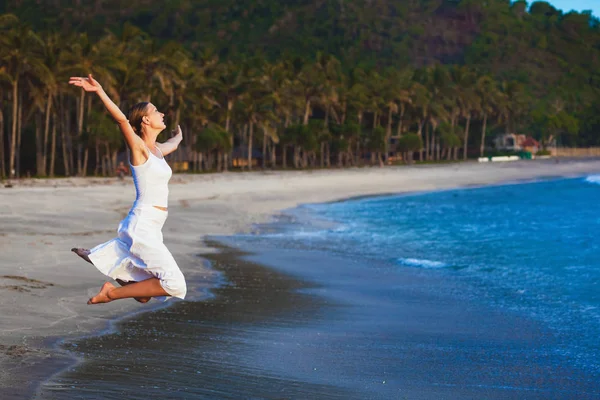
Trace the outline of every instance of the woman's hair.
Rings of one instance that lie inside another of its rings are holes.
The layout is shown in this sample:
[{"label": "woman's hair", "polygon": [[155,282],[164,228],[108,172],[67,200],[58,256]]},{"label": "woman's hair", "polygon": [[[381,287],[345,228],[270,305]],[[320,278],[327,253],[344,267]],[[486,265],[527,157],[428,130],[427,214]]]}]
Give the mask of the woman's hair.
[{"label": "woman's hair", "polygon": [[140,102],[131,107],[128,113],[128,119],[130,124],[133,128],[135,132],[140,137],[142,133],[142,118],[146,115],[147,109],[149,102]]}]

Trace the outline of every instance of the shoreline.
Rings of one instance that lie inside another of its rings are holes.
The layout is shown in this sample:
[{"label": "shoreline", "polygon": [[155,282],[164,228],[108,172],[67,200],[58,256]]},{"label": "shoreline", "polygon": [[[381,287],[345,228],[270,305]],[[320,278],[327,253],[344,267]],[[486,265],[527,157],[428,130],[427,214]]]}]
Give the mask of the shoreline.
[{"label": "shoreline", "polygon": [[[67,399],[77,394],[83,399],[94,398],[94,393],[117,394],[140,389],[139,396],[155,396],[154,387],[180,398],[213,398],[217,392],[229,397],[278,398],[285,393],[285,398],[386,399],[401,395],[410,399],[458,398],[518,399],[524,396],[543,399],[553,392],[590,399],[595,393],[571,384],[564,375],[590,385],[588,376],[576,368],[561,366],[557,377],[549,377],[547,348],[554,340],[551,331],[539,322],[506,310],[500,310],[452,296],[448,292],[463,288],[462,283],[428,271],[407,269],[397,274],[394,305],[372,304],[374,291],[384,290],[383,298],[388,299],[390,276],[362,275],[360,289],[350,277],[365,271],[364,263],[373,261],[350,259],[345,256],[266,245],[257,249],[248,241],[234,237],[207,238],[207,244],[219,252],[206,255],[214,267],[226,277],[226,284],[214,290],[215,297],[207,301],[181,303],[115,323],[115,333],[71,340],[72,351],[87,362],[64,370],[62,376],[47,379],[35,398]],[[382,316],[396,315],[382,332],[378,323]],[[149,352],[147,336],[160,338]],[[475,368],[480,372],[465,378],[461,372]],[[544,387],[534,386],[538,378],[544,381]],[[370,323],[365,325],[365,314],[370,315]],[[396,364],[381,364],[395,358]],[[426,365],[413,364],[422,359]],[[480,322],[475,317],[486,315]]]},{"label": "shoreline", "polygon": [[[49,337],[57,337],[57,341],[101,334],[116,321],[160,308],[156,306],[140,309],[138,305],[119,302],[97,308],[85,307],[86,293],[94,292],[103,280],[93,268],[84,267],[69,251],[74,244],[88,246],[110,239],[121,216],[128,211],[134,192],[130,181],[120,182],[115,179],[108,184],[93,183],[95,178],[75,178],[68,185],[36,186],[16,185],[11,188],[0,188],[0,201],[8,205],[9,212],[0,215],[9,223],[0,229],[0,249],[4,249],[0,271],[0,290],[12,299],[0,306],[7,320],[0,332],[0,365],[5,372],[0,375],[0,387],[3,391],[20,386],[29,380],[15,376],[19,370],[35,368],[58,354],[55,349],[44,347]],[[206,298],[218,280],[217,273],[198,260],[197,253],[210,253],[215,251],[202,240],[207,236],[231,235],[248,231],[256,224],[267,222],[284,210],[303,204],[332,202],[363,196],[379,196],[481,186],[539,179],[581,176],[600,172],[600,159],[562,162],[528,161],[505,164],[487,164],[463,163],[454,165],[369,168],[346,170],[234,173],[218,175],[175,175],[171,187],[171,214],[164,231],[165,241],[191,281],[198,282],[190,300]],[[11,346],[17,346],[21,354],[17,358],[10,352]],[[46,262],[49,254],[55,263]]]}]

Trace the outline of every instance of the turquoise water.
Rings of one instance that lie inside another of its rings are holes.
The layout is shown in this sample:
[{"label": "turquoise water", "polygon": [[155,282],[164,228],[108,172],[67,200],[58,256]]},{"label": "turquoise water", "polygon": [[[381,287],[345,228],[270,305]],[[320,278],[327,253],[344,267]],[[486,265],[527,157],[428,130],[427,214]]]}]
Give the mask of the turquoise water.
[{"label": "turquoise water", "polygon": [[[552,350],[582,368],[594,373],[600,372],[600,248],[598,236],[600,229],[600,176],[437,192],[432,193],[359,199],[336,203],[305,206],[298,210],[297,224],[290,231],[270,234],[272,240],[283,240],[282,245],[320,249],[352,256],[389,262],[401,269],[419,269],[445,277],[464,281],[470,289],[454,295],[490,305],[539,321],[553,331],[559,344]],[[312,223],[300,222],[307,220],[305,213],[313,216]]]}]

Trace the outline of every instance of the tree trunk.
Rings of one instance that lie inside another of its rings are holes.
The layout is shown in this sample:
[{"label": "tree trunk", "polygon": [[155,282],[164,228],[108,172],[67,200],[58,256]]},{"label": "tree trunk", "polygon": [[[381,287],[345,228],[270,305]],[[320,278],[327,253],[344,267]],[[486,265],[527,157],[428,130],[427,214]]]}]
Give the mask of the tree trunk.
[{"label": "tree trunk", "polygon": [[50,149],[49,177],[54,177],[55,162],[56,150],[56,144],[57,122],[56,113],[55,111],[52,115],[52,131]]},{"label": "tree trunk", "polygon": [[13,86],[12,101],[13,99],[12,118],[12,126],[10,139],[9,154],[9,168],[8,173],[9,177],[14,178],[15,174],[15,167],[17,135],[17,127],[18,105],[18,80],[15,80]]},{"label": "tree trunk", "polygon": [[94,176],[98,176],[100,173],[101,168],[102,160],[100,152],[100,145],[98,140],[96,138],[95,143],[95,158],[96,164],[94,170]]},{"label": "tree trunk", "polygon": [[43,156],[44,150],[44,143],[42,131],[41,116],[37,111],[34,116],[35,128],[35,137],[36,159],[36,176],[45,176],[45,161]]},{"label": "tree trunk", "polygon": [[110,166],[111,168],[110,174],[113,175],[117,174],[116,173],[117,163],[118,150],[117,149],[113,149],[115,150],[112,150],[111,159],[112,162]]},{"label": "tree trunk", "polygon": [[294,168],[298,169],[299,167],[299,154],[300,150],[298,145],[294,145],[293,152],[293,160]]},{"label": "tree trunk", "polygon": [[485,145],[485,139],[487,123],[487,113],[484,113],[483,125],[482,130],[481,142],[480,149],[480,157],[483,157],[484,153]]},{"label": "tree trunk", "polygon": [[67,130],[65,126],[67,124],[64,124],[61,133],[62,155],[63,156],[64,170],[65,176],[70,176],[70,168],[69,157],[67,149]]},{"label": "tree trunk", "polygon": [[82,160],[83,162],[82,152],[83,148],[82,143],[83,129],[84,109],[85,91],[81,89],[81,94],[79,102],[78,118],[77,133],[78,138],[77,145],[77,175],[82,176],[83,167]]},{"label": "tree trunk", "polygon": [[20,177],[21,144],[22,134],[22,114],[23,108],[22,95],[22,91],[19,95],[18,101],[17,124],[17,132],[16,155],[16,171],[17,177]]},{"label": "tree trunk", "polygon": [[227,159],[227,164],[228,164],[225,170],[227,171],[227,167],[233,163],[233,156],[232,158],[233,153],[234,145],[233,147],[234,141],[234,136],[232,131],[230,134],[231,113],[232,107],[233,109],[234,102],[232,99],[228,99],[227,104],[226,123],[225,127],[225,131],[229,134],[230,149]]},{"label": "tree trunk", "polygon": [[[423,119],[419,121],[418,127],[418,131],[417,133],[423,143],[423,140],[422,129],[425,122],[425,119]],[[419,161],[423,162],[423,147],[421,147],[421,148],[419,151]]]},{"label": "tree trunk", "polygon": [[[66,122],[66,128],[68,132],[66,137],[67,141],[68,155],[69,168],[71,175],[76,175],[75,156],[76,156],[73,145],[72,125],[73,127],[72,118],[72,113],[67,109],[65,110]],[[69,98],[67,98],[67,106],[69,102]],[[75,102],[75,108],[76,106],[76,101],[74,100],[72,101]]]},{"label": "tree trunk", "polygon": [[267,135],[263,127],[263,143],[262,150],[263,148],[262,161],[262,168],[263,170],[266,169],[266,164],[267,158],[266,153],[267,155]]},{"label": "tree trunk", "polygon": [[[227,103],[226,122],[225,127],[225,131],[229,133],[231,116],[231,111],[234,104],[233,100],[229,99],[228,99]],[[231,136],[231,142],[233,138],[233,136]]]},{"label": "tree trunk", "polygon": [[272,142],[271,153],[271,168],[275,168],[276,166],[276,154],[277,146],[275,142]]},{"label": "tree trunk", "polygon": [[0,99],[0,180],[6,177],[5,162],[6,162],[5,158],[4,143],[4,122],[3,105]]},{"label": "tree trunk", "polygon": [[467,117],[467,120],[464,135],[464,144],[463,159],[466,160],[467,160],[468,139],[469,134],[470,122],[471,118],[470,113]]},{"label": "tree trunk", "polygon": [[254,123],[250,121],[249,125],[248,144],[247,148],[248,150],[247,158],[248,166],[248,170],[252,170],[252,149],[253,133],[253,129]]},{"label": "tree trunk", "polygon": [[388,112],[388,120],[386,132],[384,150],[385,151],[384,158],[386,164],[389,160],[389,148],[392,130],[392,111],[391,106]]},{"label": "tree trunk", "polygon": [[305,105],[305,110],[303,122],[303,125],[308,125],[309,118],[310,114],[311,106],[311,100],[309,99],[307,99]]},{"label": "tree trunk", "polygon": [[425,133],[426,137],[425,144],[425,157],[428,162],[431,158],[431,140],[430,133],[431,129],[429,124],[428,123],[425,127]]},{"label": "tree trunk", "polygon": [[402,123],[405,112],[405,107],[404,103],[401,103],[400,108],[399,123],[398,121],[397,135],[399,138],[402,134],[402,129],[403,125]]},{"label": "tree trunk", "polygon": [[46,176],[47,174],[48,145],[48,140],[50,129],[50,118],[52,106],[52,96],[50,92],[48,94],[46,107],[45,118],[45,127],[44,134],[42,158],[43,158],[43,170],[41,171],[38,170],[38,175]]},{"label": "tree trunk", "polygon": [[102,155],[101,168],[101,172],[102,176],[106,176],[105,177],[109,175],[110,165],[110,150],[108,141],[107,141],[105,142],[104,143],[104,155]]},{"label": "tree trunk", "polygon": [[356,165],[360,165],[360,154],[359,150],[361,133],[362,129],[363,111],[364,110],[358,110],[358,116],[357,114],[358,120],[359,130],[357,139],[356,140]]},{"label": "tree trunk", "polygon": [[87,174],[87,168],[89,152],[89,147],[88,149],[87,145],[84,151],[84,159],[83,159],[81,175],[85,177]]},{"label": "tree trunk", "polygon": [[320,167],[323,168],[325,167],[325,142],[321,142],[320,145]]},{"label": "tree trunk", "polygon": [[282,145],[282,167],[283,169],[287,169],[287,145]]}]

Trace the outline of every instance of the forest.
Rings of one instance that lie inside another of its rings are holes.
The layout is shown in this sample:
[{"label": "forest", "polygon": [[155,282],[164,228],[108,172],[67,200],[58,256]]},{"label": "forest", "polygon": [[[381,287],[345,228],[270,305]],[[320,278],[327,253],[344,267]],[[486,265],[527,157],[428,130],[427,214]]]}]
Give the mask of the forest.
[{"label": "forest", "polygon": [[139,101],[150,101],[166,114],[167,129],[158,140],[167,140],[170,130],[180,125],[184,134],[183,146],[167,159],[178,168],[192,172],[263,168],[318,168],[461,160],[494,153],[493,137],[506,133],[526,134],[545,146],[587,147],[600,145],[600,23],[590,12],[560,12],[549,3],[501,0],[303,0],[288,2],[276,0],[172,0],[168,2],[104,0],[8,0],[0,4],[0,178],[62,176],[114,175],[118,161],[124,158],[125,146],[119,131],[97,98],[67,84],[70,76],[94,76],[124,112]]}]

